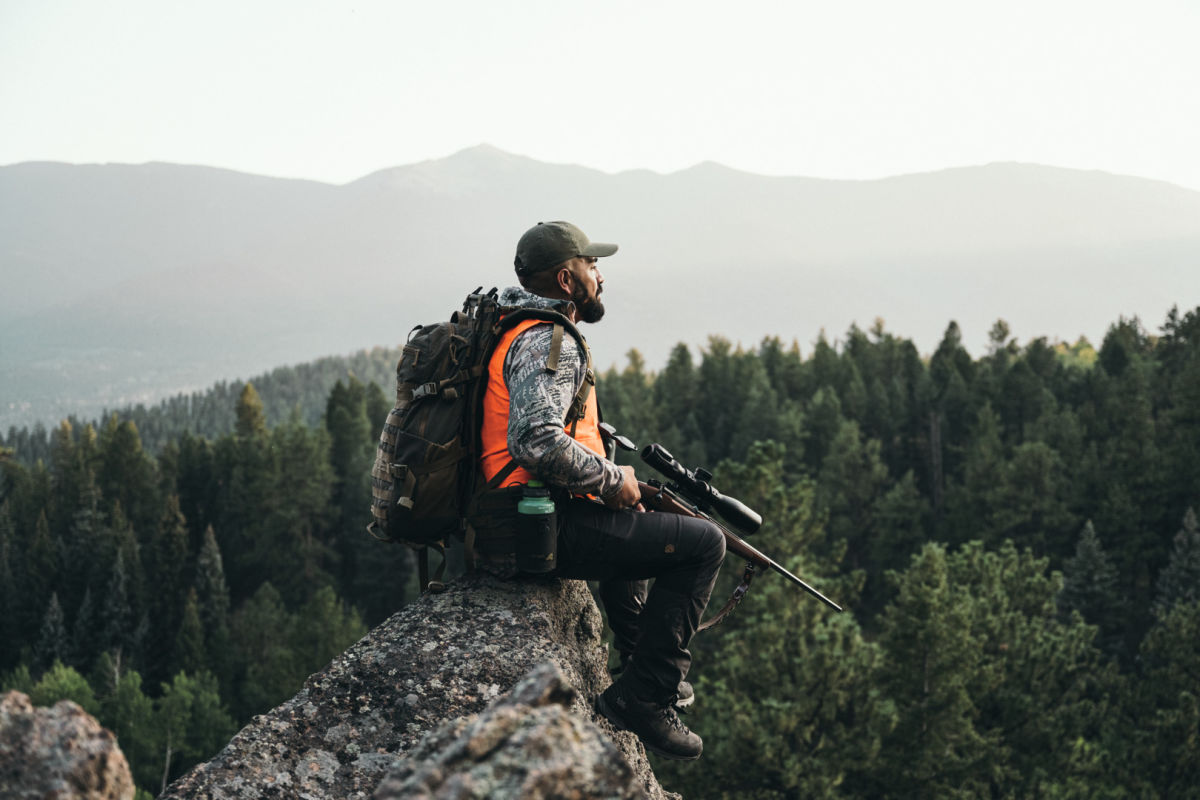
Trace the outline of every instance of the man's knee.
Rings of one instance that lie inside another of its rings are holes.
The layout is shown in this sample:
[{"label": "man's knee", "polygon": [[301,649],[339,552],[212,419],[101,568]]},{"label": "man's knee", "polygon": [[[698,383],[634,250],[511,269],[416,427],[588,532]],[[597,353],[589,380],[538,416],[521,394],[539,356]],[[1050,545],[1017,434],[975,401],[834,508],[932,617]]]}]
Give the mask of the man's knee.
[{"label": "man's knee", "polygon": [[706,564],[720,564],[724,558],[726,546],[725,537],[720,528],[715,524],[707,520],[698,518],[694,520],[699,524],[699,529],[696,551],[698,557]]}]

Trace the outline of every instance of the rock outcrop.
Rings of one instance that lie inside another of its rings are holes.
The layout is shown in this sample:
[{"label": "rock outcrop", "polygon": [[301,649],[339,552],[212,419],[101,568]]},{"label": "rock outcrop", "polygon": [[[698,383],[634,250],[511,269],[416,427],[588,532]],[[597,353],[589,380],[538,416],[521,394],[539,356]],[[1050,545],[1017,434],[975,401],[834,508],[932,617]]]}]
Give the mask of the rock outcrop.
[{"label": "rock outcrop", "polygon": [[[505,582],[477,574],[450,584],[443,594],[427,595],[391,617],[310,679],[295,697],[245,726],[221,753],[174,782],[161,798],[352,798],[416,796],[433,798],[516,797],[672,797],[661,789],[634,735],[615,731],[591,710],[591,699],[608,685],[607,655],[600,638],[602,618],[585,584],[577,581]],[[582,794],[567,788],[579,784]]]},{"label": "rock outcrop", "polygon": [[28,697],[20,692],[10,691],[0,698],[0,795],[7,800],[44,800],[48,798],[78,798],[82,800],[129,800],[134,796],[135,788],[126,759],[117,746],[115,736],[74,702],[64,700],[49,708],[34,708]]},{"label": "rock outcrop", "polygon": [[546,661],[523,678],[513,690],[479,714],[442,724],[395,765],[375,791],[375,800],[434,800],[438,798],[521,798],[525,800],[549,800],[553,798],[590,798],[597,800],[635,800],[645,794],[628,762],[600,729],[568,710],[578,695],[555,664]]}]

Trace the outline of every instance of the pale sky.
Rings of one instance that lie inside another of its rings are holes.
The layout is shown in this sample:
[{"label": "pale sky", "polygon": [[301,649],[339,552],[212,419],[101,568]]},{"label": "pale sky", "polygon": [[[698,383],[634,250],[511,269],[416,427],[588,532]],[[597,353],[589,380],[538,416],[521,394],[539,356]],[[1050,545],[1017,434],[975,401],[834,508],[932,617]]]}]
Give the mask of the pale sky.
[{"label": "pale sky", "polygon": [[481,142],[547,162],[580,164],[611,172],[639,168],[669,173],[705,160],[760,174],[865,179],[999,161],[1021,161],[1142,176],[1200,189],[1200,0],[1002,0],[826,0],[822,2],[598,0],[457,0],[317,0],[0,0],[0,165],[41,159],[80,163],[168,161],[343,183],[382,168],[442,157]]}]

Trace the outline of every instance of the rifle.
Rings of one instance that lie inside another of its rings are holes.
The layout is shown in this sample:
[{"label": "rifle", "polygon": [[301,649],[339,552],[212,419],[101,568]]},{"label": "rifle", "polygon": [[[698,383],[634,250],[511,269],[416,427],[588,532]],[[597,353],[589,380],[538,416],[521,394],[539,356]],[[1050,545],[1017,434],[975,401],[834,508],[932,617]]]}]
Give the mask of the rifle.
[{"label": "rifle", "polygon": [[[703,469],[687,470],[662,445],[654,443],[641,450],[641,457],[644,462],[665,476],[670,482],[664,483],[656,479],[639,483],[642,504],[651,511],[674,513],[706,519],[718,527],[725,537],[726,549],[746,559],[742,579],[730,598],[717,614],[699,625],[698,632],[716,625],[740,603],[758,571],[768,569],[777,572],[834,610],[840,612],[844,609],[818,590],[757,549],[708,513],[715,510],[729,525],[751,535],[761,526],[761,516],[737,499],[721,493],[711,485],[712,474]],[[606,423],[600,423],[602,437],[610,454],[618,444],[622,449],[632,451],[637,449],[635,444]]]}]

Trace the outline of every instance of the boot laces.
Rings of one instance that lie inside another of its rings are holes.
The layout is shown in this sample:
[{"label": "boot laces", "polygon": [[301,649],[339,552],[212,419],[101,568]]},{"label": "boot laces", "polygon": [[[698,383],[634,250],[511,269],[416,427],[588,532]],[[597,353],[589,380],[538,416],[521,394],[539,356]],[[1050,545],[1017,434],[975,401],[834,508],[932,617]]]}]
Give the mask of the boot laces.
[{"label": "boot laces", "polygon": [[689,732],[687,728],[680,719],[676,711],[673,700],[659,709],[659,713],[671,728],[685,733]]}]

